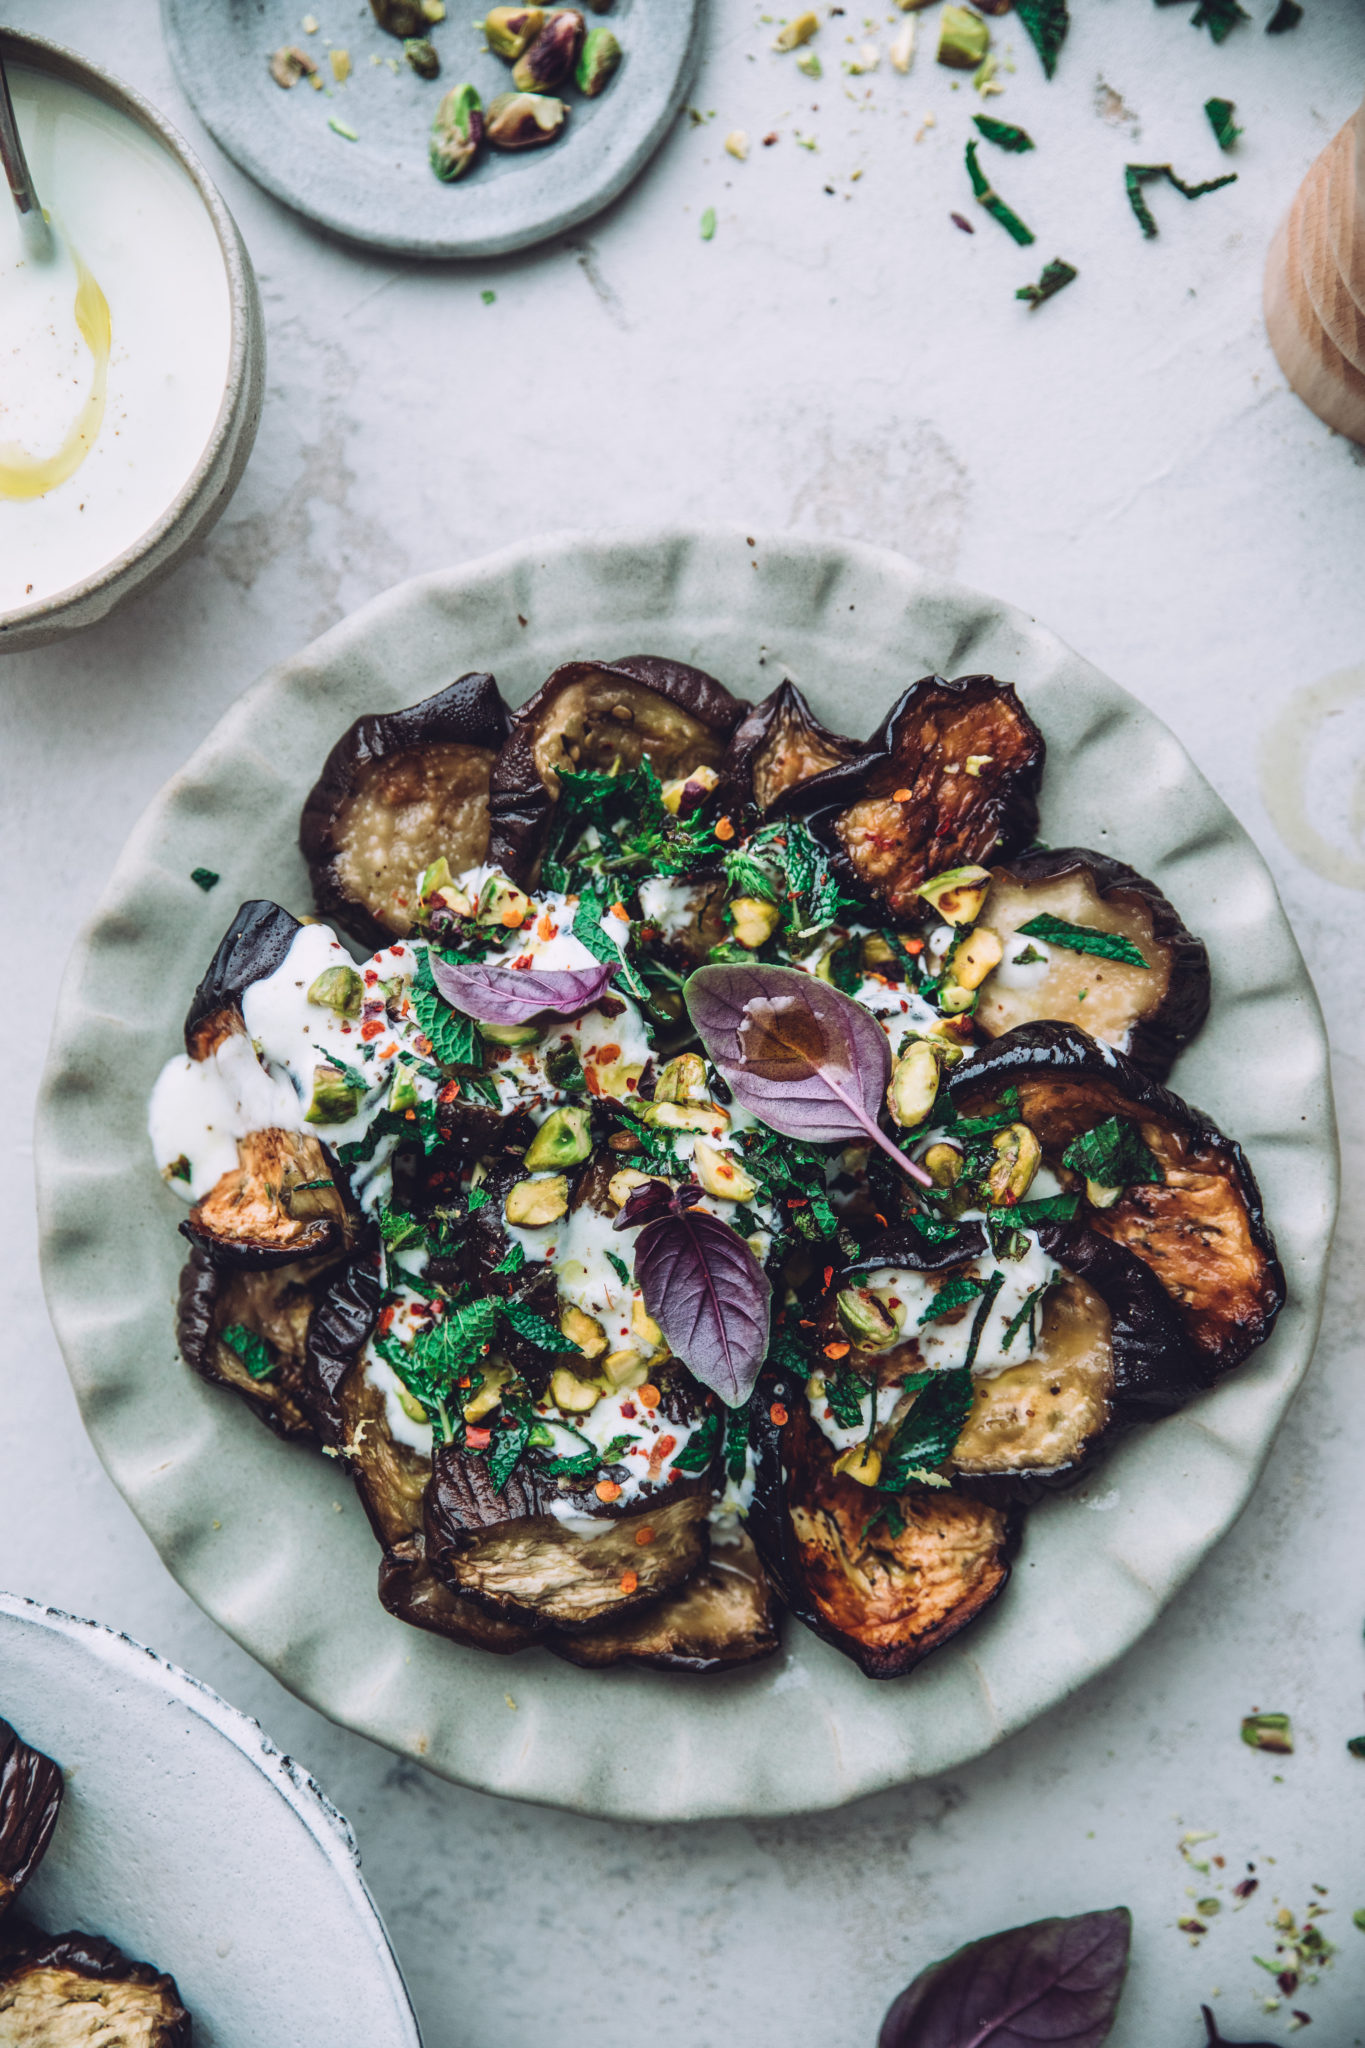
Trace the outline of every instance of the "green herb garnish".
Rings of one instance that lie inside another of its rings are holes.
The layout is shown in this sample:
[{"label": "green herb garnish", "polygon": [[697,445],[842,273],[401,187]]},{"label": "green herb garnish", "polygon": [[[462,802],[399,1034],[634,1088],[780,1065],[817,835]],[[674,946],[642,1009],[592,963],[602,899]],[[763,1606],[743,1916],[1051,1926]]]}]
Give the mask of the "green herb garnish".
[{"label": "green herb garnish", "polygon": [[1001,1350],[1009,1350],[1015,1337],[1026,1321],[1028,1325],[1028,1343],[1030,1355],[1036,1347],[1036,1311],[1050,1283],[1045,1283],[1029,1294],[1014,1317],[1010,1319],[1002,1335]]},{"label": "green herb garnish", "polygon": [[525,1264],[525,1253],[520,1243],[513,1242],[502,1260],[491,1271],[497,1275],[514,1275],[522,1270]]},{"label": "green herb garnish", "polygon": [[1035,236],[996,192],[980,168],[977,158],[978,143],[974,140],[966,144],[966,165],[975,196],[980,204],[1002,225],[1019,245],[1028,246],[1034,242]]},{"label": "green herb garnish", "polygon": [[1035,145],[1026,130],[981,114],[973,115],[974,125],[985,139],[1010,152],[1023,153],[1034,149]]},{"label": "green herb garnish", "polygon": [[475,1021],[452,1008],[438,992],[432,975],[429,954],[423,951],[419,956],[412,988],[413,1009],[420,1028],[430,1042],[434,1056],[444,1066],[480,1069],[482,1065],[481,1040]]},{"label": "green herb garnish", "polygon": [[685,1473],[694,1474],[703,1472],[709,1467],[715,1451],[720,1429],[720,1417],[713,1410],[706,1418],[673,1460],[673,1467]]},{"label": "green herb garnish", "polygon": [[985,1285],[978,1277],[969,1275],[947,1280],[938,1290],[918,1319],[919,1326],[942,1319],[985,1292]]},{"label": "green herb garnish", "polygon": [[1005,1275],[998,1271],[992,1275],[987,1283],[973,1322],[964,1369],[970,1371],[975,1362],[983,1335],[986,1322],[994,1302],[1004,1283]]},{"label": "green herb garnish", "polygon": [[221,878],[218,873],[200,865],[191,870],[190,879],[203,891],[207,893],[215,887]]},{"label": "green herb garnish", "polygon": [[565,1336],[557,1327],[522,1303],[512,1300],[504,1300],[495,1304],[514,1331],[543,1350],[558,1353],[579,1353],[579,1346]]},{"label": "green herb garnish", "polygon": [[1015,11],[1038,52],[1047,78],[1051,79],[1055,72],[1058,55],[1069,30],[1069,17],[1066,0],[1016,0]]},{"label": "green herb garnish", "polygon": [[1043,912],[1018,928],[1020,936],[1040,939],[1047,943],[1078,953],[1097,956],[1147,969],[1149,964],[1137,946],[1123,935],[1088,926],[1075,924]]},{"label": "green herb garnish", "polygon": [[1303,17],[1303,7],[1298,4],[1298,0],[1279,0],[1281,1],[1266,27],[1266,34],[1282,34],[1296,27]]},{"label": "green herb garnish", "polygon": [[712,240],[715,234],[717,225],[715,209],[707,207],[701,216],[700,231],[701,239],[705,242]]},{"label": "green herb garnish", "polygon": [[1140,1183],[1149,1184],[1165,1182],[1163,1170],[1135,1125],[1124,1119],[1112,1117],[1074,1138],[1063,1154],[1063,1164],[1103,1187],[1125,1187]]},{"label": "green herb garnish", "polygon": [[1079,1196],[1074,1193],[1065,1193],[1057,1196],[1022,1202],[1003,1212],[1016,1227],[1025,1230],[1035,1229],[1040,1224],[1065,1222],[1073,1219],[1079,1206]]},{"label": "green herb garnish", "polygon": [[1227,151],[1231,148],[1244,131],[1234,123],[1235,102],[1215,97],[1204,102],[1204,110],[1221,149]]},{"label": "green herb garnish", "polygon": [[1221,44],[1236,26],[1252,17],[1235,0],[1202,0],[1191,18],[1191,26],[1195,28],[1207,26],[1215,44]]},{"label": "green herb garnish", "polygon": [[899,1494],[914,1480],[931,1484],[937,1476],[934,1470],[949,1455],[960,1434],[972,1405],[973,1384],[969,1365],[947,1371],[910,1376],[905,1383],[907,1391],[917,1392],[918,1399],[895,1433],[883,1459],[878,1490]]},{"label": "green herb garnish", "polygon": [[252,1380],[259,1381],[270,1376],[274,1369],[274,1352],[272,1347],[255,1332],[239,1323],[227,1326],[219,1332],[220,1340],[241,1360]]},{"label": "green herb garnish", "polygon": [[631,1274],[624,1260],[614,1252],[608,1250],[605,1254],[607,1260],[623,1285],[631,1285]]},{"label": "green herb garnish", "polygon": [[862,1400],[868,1389],[860,1377],[843,1365],[825,1376],[826,1398],[834,1420],[841,1429],[858,1429],[863,1423]]},{"label": "green herb garnish", "polygon": [[1192,186],[1177,176],[1170,165],[1143,165],[1127,164],[1125,168],[1125,187],[1133,213],[1147,238],[1154,238],[1160,231],[1142,192],[1143,185],[1164,179],[1188,199],[1192,200],[1236,181],[1238,174],[1232,173]]},{"label": "green herb garnish", "polygon": [[1031,309],[1035,309],[1075,280],[1079,273],[1075,267],[1061,259],[1055,259],[1044,266],[1038,283],[1027,285],[1015,291],[1016,299],[1028,302]]},{"label": "green herb garnish", "polygon": [[752,1398],[738,1407],[728,1410],[726,1423],[724,1457],[727,1476],[737,1484],[743,1481],[746,1472]]}]

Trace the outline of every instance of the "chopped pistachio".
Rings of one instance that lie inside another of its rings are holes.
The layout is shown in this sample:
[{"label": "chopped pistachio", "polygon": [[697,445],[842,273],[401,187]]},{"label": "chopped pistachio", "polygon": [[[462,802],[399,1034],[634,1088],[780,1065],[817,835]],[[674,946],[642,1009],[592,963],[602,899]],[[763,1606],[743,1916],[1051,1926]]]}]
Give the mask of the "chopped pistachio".
[{"label": "chopped pistachio", "polygon": [[863,43],[858,49],[854,58],[848,61],[845,68],[850,75],[861,76],[876,70],[880,63],[880,52],[876,46],[870,43]]},{"label": "chopped pistachio", "polygon": [[713,1196],[737,1202],[750,1202],[757,1193],[757,1185],[739,1164],[734,1154],[710,1144],[705,1138],[697,1137],[693,1154],[693,1169],[702,1187]]},{"label": "chopped pistachio", "polygon": [[610,29],[603,27],[591,30],[586,37],[578,59],[575,76],[579,89],[586,97],[595,98],[603,92],[621,64],[622,52],[618,39]]},{"label": "chopped pistachio", "polygon": [[663,1334],[659,1325],[647,1310],[642,1294],[637,1294],[632,1302],[631,1317],[632,1335],[651,1352],[657,1352],[664,1344]]},{"label": "chopped pistachio", "polygon": [[985,57],[989,48],[990,32],[988,23],[966,6],[947,5],[941,17],[937,62],[951,68],[975,70]]},{"label": "chopped pistachio", "polygon": [[349,965],[337,965],[322,972],[308,988],[306,999],[309,1004],[331,1010],[341,1017],[355,1018],[360,1015],[363,1001],[364,985],[359,972]]},{"label": "chopped pistachio", "polygon": [[914,1040],[895,1062],[886,1094],[887,1104],[894,1121],[903,1129],[912,1129],[922,1123],[933,1106],[939,1090],[940,1065],[932,1044],[926,1040]]},{"label": "chopped pistachio", "polygon": [[[477,921],[484,925],[501,925],[509,929],[521,927],[530,909],[530,899],[523,891],[505,877],[495,873],[487,878],[480,891],[477,909]],[[491,131],[493,111],[505,100],[529,100],[535,96],[506,94],[495,100],[489,110],[489,140],[493,139]],[[477,98],[472,87],[458,89],[473,95],[477,105]],[[443,109],[451,96],[447,95],[447,100],[442,103]]]},{"label": "chopped pistachio", "polygon": [[283,89],[291,89],[303,76],[316,74],[317,66],[310,56],[296,46],[284,46],[274,51],[269,60],[269,71],[275,82]]},{"label": "chopped pistachio", "polygon": [[850,1288],[840,1291],[836,1299],[836,1314],[841,1327],[850,1340],[861,1349],[881,1350],[889,1348],[900,1340],[900,1328],[888,1309],[867,1289]]},{"label": "chopped pistachio", "polygon": [[492,52],[512,63],[520,58],[544,27],[545,15],[540,7],[503,7],[493,8],[485,17],[481,27]]},{"label": "chopped pistachio", "polygon": [[700,229],[701,240],[708,242],[714,238],[717,223],[715,209],[708,207],[701,216]]},{"label": "chopped pistachio", "polygon": [[729,1112],[710,1100],[698,1104],[661,1101],[640,1104],[639,1111],[643,1121],[653,1128],[714,1134],[719,1129],[728,1128],[730,1121]]},{"label": "chopped pistachio", "polygon": [[311,35],[317,33],[319,25],[316,17],[311,14],[306,14],[303,18],[302,25],[304,32]]},{"label": "chopped pistachio", "polygon": [[358,142],[359,138],[358,132],[348,124],[337,117],[333,116],[328,119],[328,127],[341,138],[353,142]]},{"label": "chopped pistachio", "polygon": [[1275,1712],[1257,1712],[1243,1718],[1240,1731],[1243,1742],[1251,1747],[1277,1754],[1292,1754],[1294,1749],[1290,1719],[1287,1714]]},{"label": "chopped pistachio", "polygon": [[952,957],[950,970],[953,981],[962,988],[975,990],[1003,958],[1003,944],[998,934],[988,927],[978,926],[957,948]]},{"label": "chopped pistachio", "polygon": [[[484,138],[484,118],[478,92],[472,84],[463,84],[446,93],[437,110],[429,143],[429,160],[434,174],[444,182],[453,182],[469,169]],[[472,915],[475,908],[465,893],[450,886],[448,865],[442,859],[426,870],[419,885],[419,897],[441,903],[457,915]],[[446,877],[432,883],[442,869]]]},{"label": "chopped pistachio", "polygon": [[442,18],[428,13],[429,0],[425,6],[422,0],[371,0],[371,8],[379,28],[401,41],[409,37],[424,35],[428,22]]},{"label": "chopped pistachio", "polygon": [[819,54],[813,49],[805,49],[797,58],[797,68],[806,76],[817,81],[823,77],[823,70]]},{"label": "chopped pistachio", "polygon": [[546,93],[556,88],[574,73],[584,40],[584,23],[581,15],[575,9],[562,9],[548,15],[544,28],[513,66],[512,81],[517,90],[529,93]]},{"label": "chopped pistachio", "polygon": [[805,11],[786,23],[778,32],[773,47],[780,51],[791,51],[808,42],[817,33],[820,25],[818,17],[814,11]]},{"label": "chopped pistachio", "polygon": [[592,1148],[589,1110],[582,1105],[569,1105],[553,1111],[538,1128],[525,1155],[525,1165],[533,1172],[553,1167],[565,1167],[583,1163],[590,1155]]},{"label": "chopped pistachio", "polygon": [[684,776],[663,783],[660,800],[670,815],[679,815],[685,803],[689,812],[707,794],[716,787],[719,779],[718,770],[709,766],[699,766]]},{"label": "chopped pistachio", "polygon": [[593,1359],[605,1352],[608,1343],[602,1323],[573,1304],[565,1303],[560,1307],[559,1326],[562,1334],[577,1346],[586,1358]]},{"label": "chopped pistachio", "polygon": [[624,1347],[609,1354],[602,1362],[600,1379],[613,1389],[643,1385],[648,1375],[649,1365],[639,1350],[633,1347]]},{"label": "chopped pistachio", "polygon": [[975,779],[979,779],[983,768],[991,763],[995,757],[991,755],[968,755],[965,760],[964,766],[966,774]]},{"label": "chopped pistachio", "polygon": [[519,1181],[509,1191],[504,1201],[504,1214],[507,1222],[517,1227],[536,1228],[556,1221],[568,1212],[568,1181],[563,1173],[540,1179]]},{"label": "chopped pistachio", "polygon": [[313,1070],[311,1098],[305,1113],[305,1121],[315,1124],[339,1123],[348,1121],[355,1114],[359,1099],[358,1092],[349,1085],[341,1069],[324,1061]]},{"label": "chopped pistachio", "polygon": [[738,161],[746,161],[749,154],[749,137],[744,129],[734,129],[726,136],[724,144],[725,151]]},{"label": "chopped pistachio", "polygon": [[910,18],[901,26],[892,42],[889,53],[892,68],[901,75],[907,75],[911,68],[914,54],[916,25]]},{"label": "chopped pistachio", "polygon": [[729,905],[733,935],[737,943],[753,951],[761,947],[773,936],[782,918],[780,905],[752,897],[737,897]]},{"label": "chopped pistachio", "polygon": [[876,1448],[863,1441],[850,1447],[835,1459],[833,1468],[836,1473],[849,1478],[868,1488],[875,1487],[880,1477],[882,1466],[882,1455]]},{"label": "chopped pistachio", "polygon": [[393,1113],[402,1114],[417,1108],[418,1098],[415,1069],[400,1059],[395,1067],[387,1103],[388,1110]]},{"label": "chopped pistachio", "polygon": [[649,1175],[633,1168],[622,1168],[612,1175],[608,1184],[608,1198],[619,1208],[623,1206],[635,1189],[659,1177]]},{"label": "chopped pistachio", "polygon": [[991,1145],[996,1156],[987,1176],[987,1188],[993,1204],[1003,1206],[1014,1205],[1024,1199],[1038,1172],[1042,1158],[1040,1141],[1030,1127],[1022,1123],[1014,1123],[993,1134]]},{"label": "chopped pistachio", "polygon": [[554,141],[562,130],[569,111],[564,102],[552,96],[528,92],[499,94],[490,104],[486,124],[487,139],[495,147],[505,150],[516,150],[544,145]]},{"label": "chopped pistachio", "polygon": [[990,870],[980,866],[965,866],[933,875],[916,892],[929,903],[947,923],[956,926],[973,924],[980,914],[992,881]]},{"label": "chopped pistachio", "polygon": [[706,1101],[708,1085],[706,1063],[699,1054],[685,1052],[670,1059],[660,1071],[655,1088],[655,1101],[686,1102],[698,1103]]},{"label": "chopped pistachio", "polygon": [[334,80],[338,84],[346,83],[351,74],[352,64],[349,51],[344,48],[333,48],[329,53],[329,61]]},{"label": "chopped pistachio", "polygon": [[921,1163],[930,1174],[936,1187],[953,1187],[960,1178],[963,1170],[963,1154],[959,1148],[946,1142],[938,1142],[929,1146],[923,1156]]},{"label": "chopped pistachio", "polygon": [[500,1025],[480,1021],[478,1028],[481,1037],[489,1043],[504,1047],[515,1048],[536,1042],[541,1035],[539,1027],[532,1023],[517,1025]]},{"label": "chopped pistachio", "polygon": [[404,41],[403,48],[404,57],[414,72],[424,80],[434,80],[440,74],[440,61],[435,47],[428,38],[409,38]]},{"label": "chopped pistachio", "polygon": [[566,1366],[559,1366],[552,1375],[550,1385],[551,1400],[565,1413],[586,1413],[595,1407],[600,1396],[600,1390],[590,1382],[582,1379]]}]

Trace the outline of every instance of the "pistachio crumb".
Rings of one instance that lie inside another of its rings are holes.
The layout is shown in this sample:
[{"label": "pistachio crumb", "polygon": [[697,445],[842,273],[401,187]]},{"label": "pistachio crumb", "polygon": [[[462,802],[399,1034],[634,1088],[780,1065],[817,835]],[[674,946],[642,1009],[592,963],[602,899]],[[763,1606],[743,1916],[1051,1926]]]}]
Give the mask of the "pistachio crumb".
[{"label": "pistachio crumb", "polygon": [[351,74],[352,64],[349,51],[344,48],[334,48],[329,53],[329,60],[335,83],[345,83]]},{"label": "pistachio crumb", "polygon": [[749,137],[744,129],[734,129],[726,136],[724,146],[726,153],[739,161],[746,161],[749,153]]}]

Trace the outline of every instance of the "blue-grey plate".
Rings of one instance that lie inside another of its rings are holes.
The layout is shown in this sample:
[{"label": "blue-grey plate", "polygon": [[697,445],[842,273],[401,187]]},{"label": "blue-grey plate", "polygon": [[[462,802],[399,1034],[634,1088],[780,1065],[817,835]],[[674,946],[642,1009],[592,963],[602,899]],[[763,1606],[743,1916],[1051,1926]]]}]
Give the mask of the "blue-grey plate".
[{"label": "blue-grey plate", "polygon": [[[447,88],[471,81],[486,104],[511,87],[510,68],[486,49],[471,6],[448,0],[446,20],[430,30],[443,70],[437,81],[421,81],[405,62],[399,42],[379,29],[367,0],[312,0],[317,33],[303,31],[308,0],[162,0],[162,22],[179,81],[203,123],[240,168],[284,203],[345,240],[430,258],[487,258],[532,246],[593,216],[622,192],[657,149],[683,105],[700,44],[704,0],[677,0],[653,9],[640,0],[616,0],[609,15],[587,14],[589,27],[610,26],[625,51],[619,71],[603,94],[590,102],[571,84],[561,94],[571,108],[565,132],[554,144],[520,153],[485,150],[472,170],[452,185],[441,184],[428,166],[427,147],[432,118]],[[287,43],[297,45],[315,60],[325,87],[281,89],[268,72],[270,54]],[[329,50],[346,50],[352,69],[344,84],[333,81]],[[336,131],[334,122],[354,132],[355,141]]]}]

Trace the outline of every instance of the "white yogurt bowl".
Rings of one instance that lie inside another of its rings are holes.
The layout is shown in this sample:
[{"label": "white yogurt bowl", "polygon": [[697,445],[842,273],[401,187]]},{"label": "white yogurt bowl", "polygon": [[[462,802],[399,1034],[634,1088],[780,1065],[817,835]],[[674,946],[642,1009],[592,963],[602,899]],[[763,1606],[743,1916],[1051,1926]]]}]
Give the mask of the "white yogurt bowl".
[{"label": "white yogurt bowl", "polygon": [[[37,38],[0,29],[0,43],[35,184],[63,244],[56,263],[39,269],[23,260],[16,217],[0,189],[0,651],[37,645],[103,618],[123,599],[166,571],[224,510],[250,455],[261,411],[265,354],[263,322],[252,266],[235,223],[197,158],[163,116],[136,92],[71,51]],[[83,294],[80,320],[75,303],[82,269],[99,289]],[[101,341],[102,303],[108,308],[107,364]]]}]

